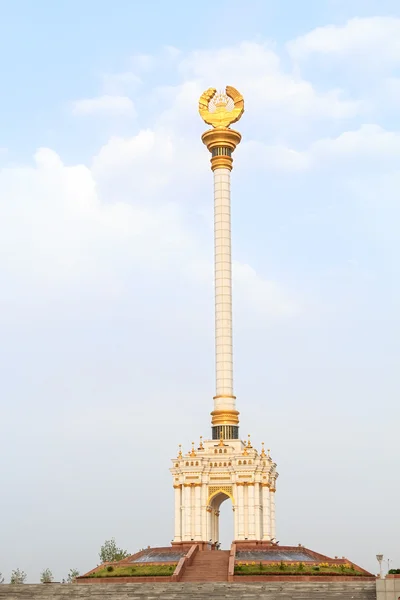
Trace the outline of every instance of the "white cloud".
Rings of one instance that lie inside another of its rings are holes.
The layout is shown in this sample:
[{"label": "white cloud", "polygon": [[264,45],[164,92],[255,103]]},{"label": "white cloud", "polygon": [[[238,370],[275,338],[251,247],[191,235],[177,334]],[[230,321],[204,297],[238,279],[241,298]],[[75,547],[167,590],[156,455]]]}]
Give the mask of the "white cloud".
[{"label": "white cloud", "polygon": [[98,97],[83,99],[73,102],[72,107],[73,114],[81,116],[135,116],[136,113],[134,105],[131,99],[126,96],[110,95],[104,95]]},{"label": "white cloud", "polygon": [[312,119],[326,117],[335,118],[343,118],[355,115],[358,110],[358,103],[344,98],[341,90],[331,90],[327,92],[318,92],[311,83],[303,79],[294,71],[284,69],[277,54],[266,44],[244,42],[238,45],[214,51],[208,50],[194,52],[181,62],[179,67],[188,85],[188,81],[196,81],[196,88],[192,88],[193,93],[210,86],[220,88],[233,83],[244,95],[250,113],[256,114],[259,121],[275,119],[278,113],[278,119],[306,117]]},{"label": "white cloud", "polygon": [[335,138],[331,139],[323,139],[316,142],[312,145],[311,154],[313,154],[316,160],[326,157],[341,157],[345,159],[354,158],[358,160],[373,159],[384,159],[386,166],[389,166],[388,160],[393,160],[398,166],[400,163],[400,134],[397,132],[387,131],[375,124],[366,124],[361,126],[358,130],[344,132]]},{"label": "white cloud", "polygon": [[400,58],[400,19],[393,17],[371,17],[369,18],[354,18],[350,20],[343,26],[330,25],[317,28],[302,36],[288,43],[287,47],[292,57],[299,60],[307,58],[313,54],[334,55],[341,57],[353,56],[358,62],[360,68],[369,68],[371,64],[370,59],[375,63],[380,64],[398,62]]},{"label": "white cloud", "polygon": [[15,167],[2,170],[0,176],[1,215],[0,236],[1,255],[0,264],[12,274],[24,273],[39,279],[44,278],[52,282],[79,280],[83,273],[92,277],[105,268],[104,255],[115,261],[136,263],[144,258],[150,262],[161,262],[168,256],[168,252],[184,248],[188,239],[182,220],[181,212],[172,204],[164,203],[156,207],[139,204],[131,205],[114,198],[109,203],[100,201],[95,177],[89,168],[83,165],[65,166],[58,155],[53,150],[42,148],[35,153],[35,167]]},{"label": "white cloud", "polygon": [[400,132],[388,131],[375,124],[364,124],[358,130],[346,131],[335,137],[321,139],[314,142],[305,150],[298,150],[281,145],[277,146],[263,144],[259,142],[248,142],[243,145],[243,161],[248,168],[262,170],[299,172],[321,167],[332,167],[339,161],[347,168],[354,169],[356,164],[362,169],[368,169],[369,173],[372,167],[374,171],[397,169],[400,163]]},{"label": "white cloud", "polygon": [[[114,138],[99,151],[90,168],[82,164],[66,166],[56,152],[48,148],[41,148],[35,153],[33,166],[8,167],[0,170],[0,267],[7,292],[3,299],[16,307],[24,297],[31,307],[35,298],[50,299],[68,289],[91,290],[92,295],[101,287],[101,298],[113,298],[115,293],[129,286],[134,272],[153,271],[168,273],[168,279],[185,277],[194,286],[212,285],[211,269],[204,267],[204,247],[201,228],[189,224],[185,199],[176,196],[176,183],[173,176],[158,177],[158,173],[181,173],[181,159],[171,139],[148,129],[129,139]],[[264,282],[248,265],[235,267],[239,308],[271,316],[285,316],[291,313],[291,302],[277,283]],[[182,186],[188,190],[190,176],[188,172]],[[126,194],[134,186],[134,193]]]}]

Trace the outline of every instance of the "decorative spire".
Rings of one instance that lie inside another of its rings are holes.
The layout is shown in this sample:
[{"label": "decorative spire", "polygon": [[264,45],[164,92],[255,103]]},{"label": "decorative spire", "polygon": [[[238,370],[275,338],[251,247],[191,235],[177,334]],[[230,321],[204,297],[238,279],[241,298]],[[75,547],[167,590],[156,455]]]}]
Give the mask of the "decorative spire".
[{"label": "decorative spire", "polygon": [[203,441],[203,436],[200,436],[200,444],[198,450],[204,450]]},{"label": "decorative spire", "polygon": [[272,458],[270,456],[270,449],[267,449],[268,458]]},{"label": "decorative spire", "polygon": [[182,458],[182,446],[180,443],[179,446],[178,458]]},{"label": "decorative spire", "polygon": [[250,438],[251,437],[249,433],[248,436],[247,448],[252,448],[252,446]]},{"label": "decorative spire", "polygon": [[265,447],[264,447],[265,445],[263,441],[262,443],[262,448],[261,455],[259,455],[263,458],[266,458]]},{"label": "decorative spire", "polygon": [[194,447],[194,442],[192,442],[192,448],[190,454],[191,457],[195,457],[196,455],[196,453]]}]

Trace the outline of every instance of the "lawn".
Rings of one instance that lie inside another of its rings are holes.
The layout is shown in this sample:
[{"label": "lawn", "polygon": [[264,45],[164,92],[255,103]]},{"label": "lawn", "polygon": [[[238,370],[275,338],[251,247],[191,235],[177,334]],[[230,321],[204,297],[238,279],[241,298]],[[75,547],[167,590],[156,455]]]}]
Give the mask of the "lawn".
[{"label": "lawn", "polygon": [[92,578],[107,577],[146,577],[167,576],[171,576],[174,572],[177,565],[176,564],[161,565],[141,564],[121,566],[120,567],[116,566],[108,565],[87,576]]},{"label": "lawn", "polygon": [[304,563],[274,563],[266,564],[253,562],[251,563],[235,563],[235,575],[294,575],[321,576],[326,575],[331,576],[342,575],[361,576],[365,574],[357,570],[350,563],[342,564],[332,564],[324,563],[317,565],[308,565]]}]

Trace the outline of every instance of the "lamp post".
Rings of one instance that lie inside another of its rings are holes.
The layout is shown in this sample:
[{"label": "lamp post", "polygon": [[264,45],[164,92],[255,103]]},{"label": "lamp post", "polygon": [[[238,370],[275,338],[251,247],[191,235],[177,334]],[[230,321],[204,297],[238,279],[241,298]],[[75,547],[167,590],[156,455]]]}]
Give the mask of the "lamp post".
[{"label": "lamp post", "polygon": [[380,577],[382,580],[382,568],[383,554],[378,554],[377,553],[376,558],[379,564],[380,573]]}]

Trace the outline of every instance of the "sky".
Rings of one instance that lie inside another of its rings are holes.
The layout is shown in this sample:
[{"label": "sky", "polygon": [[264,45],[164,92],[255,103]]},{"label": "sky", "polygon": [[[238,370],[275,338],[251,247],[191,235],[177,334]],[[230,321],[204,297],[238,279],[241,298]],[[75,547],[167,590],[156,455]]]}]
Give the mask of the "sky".
[{"label": "sky", "polygon": [[[382,552],[392,567],[400,567],[399,523],[400,322],[399,318],[400,60],[400,8],[397,0],[263,0],[204,2],[110,0],[0,0],[0,476],[0,571],[8,581],[13,568],[23,569],[32,583],[48,567],[59,582],[73,567],[83,573],[96,565],[101,544],[111,537],[132,553],[143,547],[169,545],[173,535],[173,490],[169,469],[181,443],[188,452],[193,440],[209,436],[214,382],[213,301],[213,189],[208,153],[200,139],[205,127],[197,112],[198,97],[207,87],[235,86],[245,97],[245,113],[237,127],[244,137],[233,158],[232,201],[234,336],[234,379],[243,439],[250,433],[256,448],[264,441],[277,465],[277,537],[281,545],[301,544],[325,555],[345,557],[376,573],[376,554]],[[232,509],[226,501],[221,514],[224,546],[232,541]]]}]

